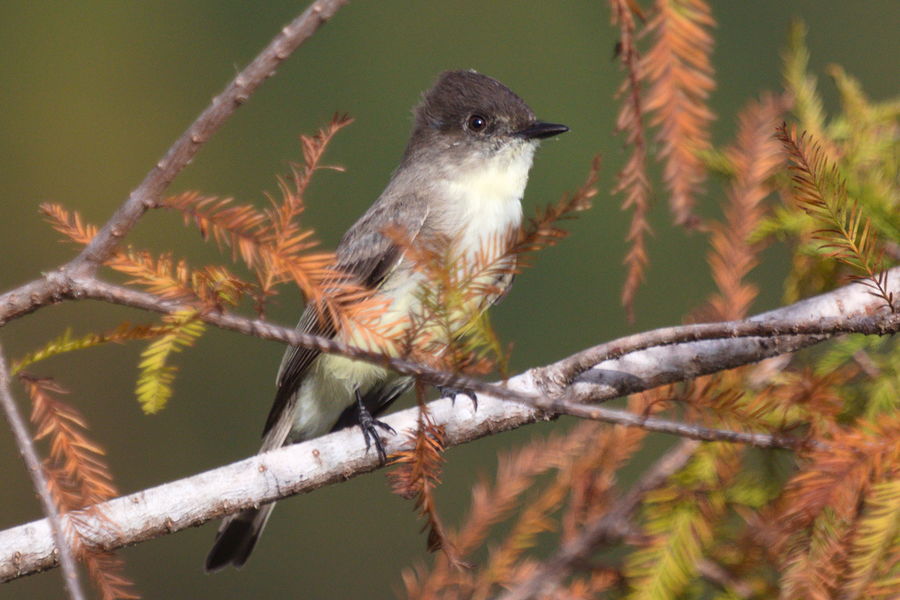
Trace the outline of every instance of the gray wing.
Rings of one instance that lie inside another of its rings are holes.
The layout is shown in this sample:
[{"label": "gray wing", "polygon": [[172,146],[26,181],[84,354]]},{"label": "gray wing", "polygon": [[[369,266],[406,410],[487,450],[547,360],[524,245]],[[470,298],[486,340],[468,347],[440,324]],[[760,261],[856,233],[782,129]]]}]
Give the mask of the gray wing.
[{"label": "gray wing", "polygon": [[[338,261],[337,266],[342,273],[352,276],[363,286],[377,289],[397,266],[402,258],[402,249],[381,232],[393,225],[405,228],[411,241],[417,236],[422,228],[428,213],[426,204],[413,197],[401,198],[383,197],[344,235],[336,251]],[[286,351],[277,376],[277,389],[273,405],[267,418],[263,432],[264,436],[269,433],[279,420],[299,387],[310,365],[319,354],[318,350],[302,347],[291,347]],[[332,338],[336,333],[334,323],[322,318],[321,312],[309,304],[305,309],[296,328],[298,332]]]}]

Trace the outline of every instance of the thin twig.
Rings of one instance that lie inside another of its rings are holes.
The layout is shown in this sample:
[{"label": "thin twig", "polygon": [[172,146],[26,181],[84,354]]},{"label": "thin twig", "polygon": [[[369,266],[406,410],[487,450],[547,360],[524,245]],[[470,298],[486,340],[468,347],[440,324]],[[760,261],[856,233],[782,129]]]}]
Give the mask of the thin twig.
[{"label": "thin twig", "polygon": [[[553,415],[565,414],[707,441],[727,441],[769,448],[796,448],[803,442],[791,437],[714,429],[583,404],[570,387],[576,376],[602,362],[634,352],[682,343],[748,337],[764,337],[805,335],[810,336],[853,332],[884,335],[897,332],[900,327],[900,315],[833,317],[822,317],[804,322],[789,318],[774,318],[669,327],[630,336],[596,346],[550,366],[532,370],[533,376],[545,393],[523,393],[507,387],[440,370],[400,358],[390,358],[380,353],[356,348],[334,339],[306,334],[257,319],[250,319],[224,312],[202,313],[199,318],[218,327],[298,346],[314,348],[326,353],[334,353],[386,366],[402,374],[412,375],[432,385],[457,387],[524,404]],[[117,304],[170,314],[190,307],[174,302],[163,301],[150,294],[88,278],[68,279],[67,295],[74,298],[93,298]],[[595,391],[588,398],[595,401],[608,399],[622,395],[621,390]],[[686,380],[698,374],[679,370]],[[753,355],[752,361],[763,357]],[[637,386],[628,391],[644,389]]]},{"label": "thin twig", "polygon": [[722,588],[726,592],[740,599],[746,599],[754,597],[753,587],[746,582],[735,579],[726,569],[716,562],[706,558],[702,558],[697,564],[698,573],[706,579]]},{"label": "thin twig", "polygon": [[651,432],[664,433],[699,441],[716,441],[745,444],[756,447],[767,448],[798,449],[811,442],[792,436],[737,431],[709,428],[703,426],[636,414],[628,411],[604,408],[599,406],[579,403],[566,400],[551,400],[554,413],[567,415],[630,427],[637,427]]},{"label": "thin twig", "polygon": [[645,495],[650,491],[663,485],[670,476],[685,466],[700,443],[692,440],[683,440],[680,444],[661,457],[610,510],[587,525],[580,536],[563,545],[554,555],[544,562],[529,579],[500,597],[500,600],[524,600],[540,596],[544,590],[553,589],[580,564],[585,563],[595,549],[603,544],[623,538],[631,532],[630,519]]},{"label": "thin twig", "polygon": [[[689,342],[754,337],[771,338],[781,336],[827,336],[841,333],[892,334],[900,330],[900,315],[869,316],[865,315],[835,317],[823,316],[805,321],[773,311],[768,319],[764,315],[743,321],[688,325],[664,328],[630,336],[596,346],[549,366],[534,370],[534,376],[549,393],[528,397],[504,387],[461,375],[446,372],[401,358],[390,358],[380,353],[357,348],[333,339],[306,334],[258,319],[250,319],[222,311],[201,314],[198,318],[215,326],[261,338],[338,354],[389,367],[402,374],[413,375],[432,385],[449,386],[492,395],[505,400],[523,402],[541,410],[564,412],[565,403],[557,405],[566,389],[579,374],[604,361],[642,350]],[[152,295],[89,278],[70,280],[69,294],[75,298],[91,298],[152,311],[170,314],[190,307],[179,303],[163,301]],[[614,391],[602,397],[593,396],[594,401],[621,396],[621,392]],[[746,362],[760,360],[768,355],[758,354]],[[697,373],[684,372],[684,379],[695,377]],[[630,392],[648,388],[634,387]],[[811,344],[821,339],[812,338]]]},{"label": "thin twig", "polygon": [[49,522],[63,576],[65,587],[71,600],[84,600],[85,596],[72,550],[66,539],[61,518],[50,492],[45,475],[31,436],[12,396],[8,369],[2,347],[0,347],[0,397],[7,420],[14,435],[17,445],[25,463],[33,485],[41,501],[45,515]]},{"label": "thin twig", "polygon": [[166,153],[78,256],[71,261],[38,279],[0,295],[0,326],[14,319],[64,299],[67,279],[72,275],[93,276],[103,262],[148,209],[156,207],[163,193],[175,177],[195,156],[199,150],[236,110],[241,105],[246,102],[259,86],[274,73],[275,69],[345,4],[347,0],[317,0],[283,29],[257,57],[236,76],[175,142]]},{"label": "thin twig", "polygon": [[[202,146],[274,71],[298,47],[345,4],[347,0],[317,0],[282,30],[272,41],[224,90],[171,147],[81,253],[70,262],[38,279],[0,296],[0,326],[13,319],[66,298],[78,297],[67,294],[70,275],[92,277],[103,262],[148,209],[156,206],[163,193],[177,174],[192,160]],[[66,588],[71,599],[81,600],[85,597],[80,584],[74,559],[67,543],[38,458],[10,393],[7,367],[0,354],[0,393],[7,416],[50,523],[63,569]]]},{"label": "thin twig", "polygon": [[161,195],[175,177],[194,157],[202,146],[275,70],[297,48],[310,37],[345,4],[347,0],[317,0],[283,29],[255,59],[236,76],[176,141],[124,203],[83,250],[68,266],[73,274],[92,275],[112,252],[119,240],[131,230],[147,209],[156,207]]}]

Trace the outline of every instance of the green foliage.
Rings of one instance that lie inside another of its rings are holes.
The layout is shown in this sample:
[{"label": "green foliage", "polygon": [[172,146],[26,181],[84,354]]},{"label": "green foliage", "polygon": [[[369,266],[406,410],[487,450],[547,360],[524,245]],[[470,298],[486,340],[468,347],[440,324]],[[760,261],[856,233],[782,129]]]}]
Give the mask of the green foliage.
[{"label": "green foliage", "polygon": [[698,450],[691,461],[683,470],[672,477],[669,485],[649,494],[644,504],[643,530],[651,539],[649,544],[631,553],[626,559],[625,572],[630,584],[629,600],[660,600],[679,596],[696,576],[699,563],[714,540],[717,523],[724,515],[726,510],[725,482],[721,477],[721,462],[731,459],[734,449],[722,444],[711,443]]},{"label": "green foliage", "polygon": [[205,324],[199,320],[195,310],[184,310],[165,317],[164,321],[171,327],[170,331],[151,343],[141,354],[140,371],[136,387],[136,394],[143,410],[147,414],[153,414],[163,409],[172,395],[172,385],[178,368],[170,363],[171,355],[195,343],[205,330]]},{"label": "green foliage", "polygon": [[879,415],[888,415],[900,410],[900,345],[890,338],[874,338],[870,336],[854,335],[844,337],[829,346],[818,358],[816,364],[816,372],[822,375],[841,369],[852,368],[860,370],[863,376],[854,378],[841,388],[842,396],[847,400],[847,414],[863,416],[866,420],[875,421]]},{"label": "green foliage", "polygon": [[891,266],[892,261],[885,259],[886,244],[900,243],[900,192],[897,187],[900,170],[900,127],[898,123],[900,103],[896,99],[875,104],[865,96],[858,82],[837,65],[828,68],[841,96],[842,112],[829,120],[818,92],[816,79],[809,71],[809,53],[805,45],[806,27],[798,22],[792,26],[785,58],[785,84],[794,101],[793,112],[802,134],[781,136],[794,160],[795,201],[775,208],[770,216],[761,223],[754,235],[756,241],[767,236],[792,240],[796,247],[792,270],[786,283],[786,301],[792,302],[806,295],[824,291],[840,271],[830,258],[837,258],[851,268],[851,277],[868,281],[877,294],[886,286],[875,279],[877,273]]},{"label": "green foliage", "polygon": [[841,96],[843,113],[835,117],[830,127],[831,136],[839,143],[843,162],[846,166],[848,193],[862,204],[878,230],[890,240],[900,240],[900,213],[897,209],[897,184],[900,167],[900,130],[897,121],[900,116],[900,102],[894,101],[873,105],[864,94],[858,82],[838,65],[830,65],[829,70]]},{"label": "green foliage", "polygon": [[653,545],[631,554],[627,563],[626,572],[632,582],[633,588],[628,600],[657,600],[676,597],[696,575],[698,561],[702,556],[704,547],[710,542],[712,535],[710,523],[696,504],[685,499],[676,503],[668,503],[657,512],[648,516],[646,532],[657,537]]},{"label": "green foliage", "polygon": [[862,516],[857,525],[848,561],[849,568],[845,583],[842,588],[848,600],[864,597],[864,593],[870,584],[887,589],[893,585],[895,590],[900,576],[900,568],[895,559],[893,569],[888,566],[892,562],[889,555],[893,552],[896,556],[900,543],[900,478],[875,484],[866,500]]},{"label": "green foliage", "polygon": [[73,337],[72,329],[67,329],[59,336],[50,341],[41,348],[25,355],[14,363],[11,370],[14,375],[34,363],[63,353],[95,347],[110,342],[120,343],[128,340],[145,339],[162,335],[168,332],[170,328],[165,326],[139,325],[133,326],[127,323],[123,323],[111,331],[100,333],[89,333],[79,337]]},{"label": "green foliage", "polygon": [[794,104],[794,113],[802,124],[804,129],[817,139],[824,139],[826,115],[823,103],[817,89],[817,78],[809,72],[810,53],[806,45],[807,29],[806,24],[799,20],[795,20],[791,25],[789,32],[787,49],[784,54],[784,78],[786,91],[792,96]]}]

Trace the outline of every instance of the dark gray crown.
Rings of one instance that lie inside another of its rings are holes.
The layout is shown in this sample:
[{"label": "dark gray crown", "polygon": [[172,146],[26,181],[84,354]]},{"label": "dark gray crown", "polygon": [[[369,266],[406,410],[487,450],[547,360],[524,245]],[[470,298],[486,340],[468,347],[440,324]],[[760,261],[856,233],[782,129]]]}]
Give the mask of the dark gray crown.
[{"label": "dark gray crown", "polygon": [[426,128],[444,131],[461,130],[465,127],[466,120],[473,114],[484,116],[490,121],[489,126],[494,130],[489,133],[510,133],[524,128],[535,121],[535,115],[528,105],[516,94],[497,80],[471,70],[445,71],[441,74],[433,87],[424,94],[421,103],[415,108],[415,129],[420,130]]}]

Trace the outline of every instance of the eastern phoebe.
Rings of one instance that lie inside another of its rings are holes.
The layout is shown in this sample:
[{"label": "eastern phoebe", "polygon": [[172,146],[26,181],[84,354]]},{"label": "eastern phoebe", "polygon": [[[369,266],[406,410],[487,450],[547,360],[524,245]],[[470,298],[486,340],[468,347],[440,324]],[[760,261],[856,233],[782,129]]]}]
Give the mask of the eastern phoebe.
[{"label": "eastern phoebe", "polygon": [[[378,292],[388,305],[383,322],[409,322],[408,316],[421,309],[422,272],[405,254],[416,244],[444,245],[449,255],[466,260],[483,260],[485,251],[499,256],[508,249],[497,247],[497,240],[506,240],[520,227],[522,216],[521,200],[538,141],[568,131],[567,126],[538,121],[527,103],[497,80],[471,71],[445,71],[414,110],[414,127],[403,157],[382,195],[343,237],[336,250],[337,268]],[[277,378],[277,392],[264,429],[262,452],[316,437],[352,425],[360,425],[368,445],[372,440],[383,461],[385,457],[377,429],[393,430],[374,419],[412,385],[412,378],[396,375],[383,367],[295,346],[286,351]],[[273,508],[274,502],[224,518],[205,564],[206,571],[216,571],[230,564],[239,567],[246,562]],[[363,345],[359,337],[323,323],[319,311],[308,305],[298,324],[298,330]],[[511,268],[497,281],[483,287],[482,297],[466,305],[477,315],[497,299],[512,281]],[[404,245],[388,232],[402,230],[408,241]]]}]

